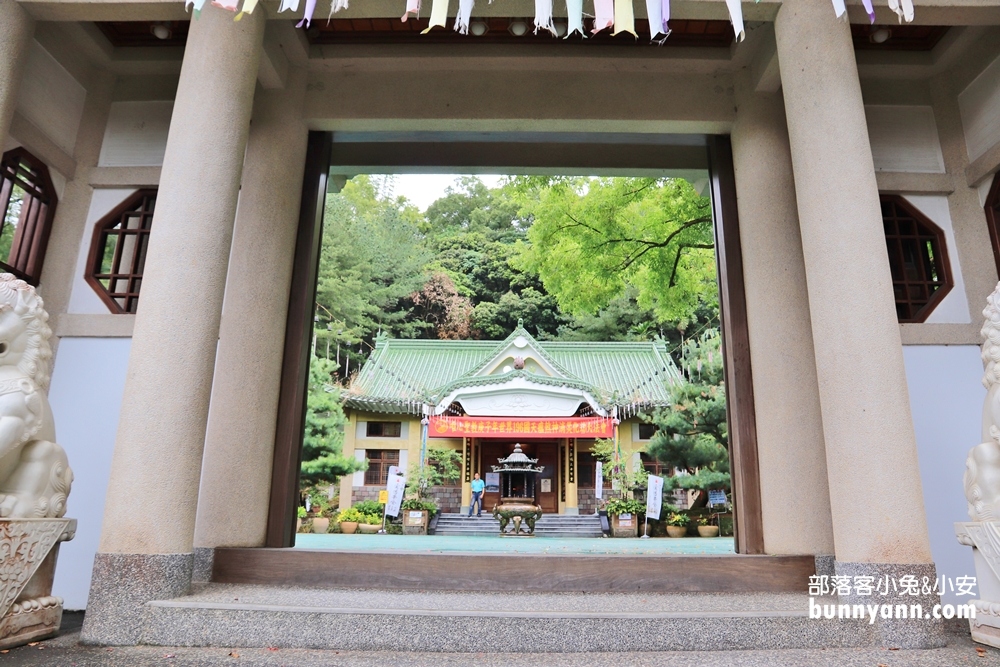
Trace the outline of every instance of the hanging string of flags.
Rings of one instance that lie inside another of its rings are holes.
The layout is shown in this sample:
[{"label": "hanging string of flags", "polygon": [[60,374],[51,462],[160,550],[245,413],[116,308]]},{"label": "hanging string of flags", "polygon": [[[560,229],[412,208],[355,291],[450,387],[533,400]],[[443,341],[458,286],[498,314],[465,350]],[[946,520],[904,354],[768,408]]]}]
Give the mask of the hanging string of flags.
[{"label": "hanging string of flags", "polygon": [[[566,38],[576,33],[585,39],[584,16],[591,16],[593,23],[591,35],[611,28],[614,36],[625,32],[637,37],[632,0],[594,0],[594,16],[583,14],[583,0],[565,0],[567,12]],[[662,44],[670,34],[670,0],[645,0],[651,40]],[[554,37],[558,35],[553,16],[553,0],[535,0],[534,34],[546,30]],[[450,0],[432,0],[429,25],[422,33],[429,33],[434,27],[446,27]],[[475,0],[458,0],[459,6],[454,23],[454,30],[465,36],[469,33],[471,14]],[[737,43],[745,38],[741,0],[726,0]],[[900,22],[912,22],[914,15],[913,0],[887,0],[889,8],[897,15]],[[422,0],[405,0],[405,12],[400,19],[404,22],[412,18],[419,18]],[[318,0],[305,0],[304,15],[295,27],[310,27]],[[241,0],[212,0],[212,5],[236,12]],[[260,0],[243,0],[243,6],[235,18],[238,22],[244,14],[252,13]],[[281,0],[279,12],[298,11],[301,0]],[[328,19],[341,10],[348,9],[349,0],[332,0]],[[846,14],[846,0],[831,0],[837,17],[842,19]],[[185,0],[185,9],[193,7],[196,15],[201,11],[208,0]],[[872,0],[862,0],[871,24],[875,23],[875,13]]]}]

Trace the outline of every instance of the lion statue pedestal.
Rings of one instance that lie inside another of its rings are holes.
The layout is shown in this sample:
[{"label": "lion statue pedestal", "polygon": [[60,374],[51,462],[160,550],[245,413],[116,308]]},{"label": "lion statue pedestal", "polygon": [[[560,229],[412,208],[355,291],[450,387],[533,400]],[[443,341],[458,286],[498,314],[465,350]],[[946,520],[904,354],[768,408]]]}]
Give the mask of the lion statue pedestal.
[{"label": "lion statue pedestal", "polygon": [[51,334],[42,300],[31,286],[10,274],[0,274],[0,650],[57,634],[62,614],[62,600],[51,595],[59,543],[73,538],[77,520],[63,518],[73,476],[64,451],[55,441],[54,424],[47,397],[50,376]]}]

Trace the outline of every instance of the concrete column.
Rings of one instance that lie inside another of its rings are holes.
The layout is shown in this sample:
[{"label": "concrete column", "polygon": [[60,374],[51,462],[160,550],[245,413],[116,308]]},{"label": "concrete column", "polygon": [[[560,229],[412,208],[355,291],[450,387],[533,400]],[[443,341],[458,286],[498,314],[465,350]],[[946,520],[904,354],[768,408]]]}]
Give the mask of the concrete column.
[{"label": "concrete column", "polygon": [[732,136],[751,356],[752,360],[765,554],[832,554],[834,549],[822,421],[805,272],[783,102],[780,93],[754,93],[747,76],[736,80],[737,111]]},{"label": "concrete column", "polygon": [[[263,547],[265,539],[282,363],[282,352],[300,204],[308,131],[301,117],[307,77],[303,69],[290,72],[286,89],[262,91],[255,101],[246,154],[223,309],[202,470],[194,546],[201,548],[224,546]],[[234,511],[234,498],[238,498],[239,511]]]},{"label": "concrete column", "polygon": [[[810,0],[788,0],[779,10],[775,26],[804,257],[827,459],[837,574],[848,576],[934,576],[900,339],[870,144],[849,25],[836,18],[828,5]],[[932,623],[897,634],[886,621],[886,643],[909,646],[932,646],[943,640]]]},{"label": "concrete column", "polygon": [[33,36],[35,24],[34,20],[16,0],[0,0],[0,153],[6,143],[10,125],[16,108],[20,84],[27,55],[27,48]]},{"label": "concrete column", "polygon": [[136,607],[149,600],[184,593],[190,585],[195,518],[208,410],[231,243],[266,13],[259,11],[237,23],[226,10],[208,8],[191,24],[163,163],[156,214],[144,273],[142,306],[137,315],[109,484],[99,552],[95,561],[84,641],[99,643],[133,643],[141,639],[141,616]]}]

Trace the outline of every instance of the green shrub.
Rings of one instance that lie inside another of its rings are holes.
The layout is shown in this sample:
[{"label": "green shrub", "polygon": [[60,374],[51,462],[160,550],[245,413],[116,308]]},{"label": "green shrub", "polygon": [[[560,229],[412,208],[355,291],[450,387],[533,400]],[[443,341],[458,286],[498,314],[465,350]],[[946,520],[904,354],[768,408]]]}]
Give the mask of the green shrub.
[{"label": "green shrub", "polygon": [[623,514],[639,514],[644,512],[645,508],[645,504],[633,499],[614,498],[609,500],[605,508],[609,516],[615,516]]},{"label": "green shrub", "polygon": [[437,511],[438,507],[435,501],[428,499],[410,498],[403,501],[401,505],[401,509],[407,511],[425,511],[433,513]]},{"label": "green shrub", "polygon": [[666,521],[668,525],[673,526],[684,527],[688,526],[690,519],[686,514],[674,513],[668,516]]},{"label": "green shrub", "polygon": [[308,514],[304,506],[299,506],[297,509],[297,519],[307,519]]},{"label": "green shrub", "polygon": [[377,515],[379,518],[379,523],[381,523],[381,518],[384,511],[384,505],[372,500],[364,500],[354,504],[353,508],[366,515]]},{"label": "green shrub", "polygon": [[362,517],[361,523],[372,525],[381,525],[382,521],[382,514],[363,514]]},{"label": "green shrub", "polygon": [[365,516],[356,509],[352,507],[339,512],[337,519],[338,522],[355,522],[360,523],[364,522]]}]

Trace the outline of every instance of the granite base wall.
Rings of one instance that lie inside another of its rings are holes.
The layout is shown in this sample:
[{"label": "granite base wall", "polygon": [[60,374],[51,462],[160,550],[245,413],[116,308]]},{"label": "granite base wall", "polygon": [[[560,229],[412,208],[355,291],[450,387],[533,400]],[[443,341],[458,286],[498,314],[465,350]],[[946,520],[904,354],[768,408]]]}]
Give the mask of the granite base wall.
[{"label": "granite base wall", "polygon": [[[438,486],[430,488],[429,495],[438,505],[442,512],[451,513],[460,511],[462,490],[460,486]],[[365,500],[377,501],[379,493],[383,488],[376,486],[353,486],[351,501],[352,505]]]}]

